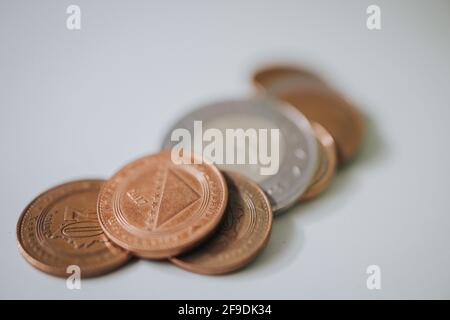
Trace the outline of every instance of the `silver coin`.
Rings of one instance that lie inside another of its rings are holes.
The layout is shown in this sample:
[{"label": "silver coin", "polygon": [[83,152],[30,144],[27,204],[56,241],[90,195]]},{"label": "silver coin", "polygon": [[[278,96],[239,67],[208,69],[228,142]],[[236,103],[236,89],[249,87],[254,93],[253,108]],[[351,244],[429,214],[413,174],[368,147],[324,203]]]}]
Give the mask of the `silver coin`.
[{"label": "silver coin", "polygon": [[[177,147],[179,140],[172,141],[172,132],[176,136],[175,129],[183,129],[190,133],[192,141],[191,150],[198,154],[205,150],[196,150],[194,146],[195,140],[202,136],[200,143],[204,146],[211,145],[212,139],[205,139],[204,133],[215,129],[222,134],[223,148],[219,148],[218,153],[223,152],[220,162],[216,157],[212,160],[220,169],[236,171],[257,182],[268,195],[272,204],[274,213],[280,213],[292,206],[301,196],[305,192],[314,176],[319,160],[318,154],[319,150],[315,136],[309,122],[303,114],[295,108],[285,103],[266,96],[242,100],[235,100],[219,102],[204,106],[191,112],[178,121],[169,131],[164,139],[162,147],[166,149]],[[248,134],[243,144],[232,140],[226,134],[240,128]],[[236,159],[239,151],[242,157],[240,162]],[[255,133],[257,142],[255,143],[254,135],[249,133]],[[201,120],[201,131],[198,127]],[[266,144],[264,148],[261,143]],[[232,156],[227,157],[232,152]]]}]

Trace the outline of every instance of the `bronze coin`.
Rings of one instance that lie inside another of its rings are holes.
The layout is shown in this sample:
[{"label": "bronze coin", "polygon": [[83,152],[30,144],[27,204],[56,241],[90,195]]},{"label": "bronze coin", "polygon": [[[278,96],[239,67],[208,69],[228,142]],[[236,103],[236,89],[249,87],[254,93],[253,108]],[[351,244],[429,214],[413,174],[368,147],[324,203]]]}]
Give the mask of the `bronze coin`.
[{"label": "bronze coin", "polygon": [[274,95],[282,94],[284,92],[293,90],[299,87],[322,86],[326,86],[326,82],[317,75],[311,71],[297,66],[281,65],[272,65],[256,71],[252,78],[253,85],[255,86],[258,91],[262,91]]},{"label": "bronze coin", "polygon": [[100,193],[98,201],[98,210],[100,223],[104,231],[113,242],[140,257],[160,259],[176,255],[195,246],[213,232],[219,223],[225,211],[228,193],[226,183],[221,173],[214,165],[203,162],[199,164],[175,164],[171,159],[171,152],[167,150],[156,154],[143,157],[130,163],[120,170],[109,180],[105,183]]},{"label": "bronze coin", "polygon": [[299,109],[307,118],[320,124],[331,133],[334,139],[337,147],[338,156],[340,164],[343,164],[350,160],[357,150],[361,143],[363,135],[363,122],[362,117],[356,108],[340,95],[329,89],[315,88],[299,88],[279,95],[279,98],[291,104]]},{"label": "bronze coin", "polygon": [[312,182],[305,193],[301,196],[301,201],[310,199],[315,197],[325,190],[331,182],[335,172],[337,163],[336,148],[334,140],[330,133],[322,126],[316,122],[312,122],[312,127],[319,143],[320,147],[320,162]]},{"label": "bronze coin", "polygon": [[103,183],[103,180],[83,180],[66,183],[53,188],[41,194],[30,203],[23,212],[17,224],[17,236],[19,250],[28,262],[38,269],[50,274],[63,277],[68,277],[67,266],[75,265],[80,268],[82,277],[90,277],[105,273],[125,263],[130,256],[127,252],[111,243],[102,231],[97,218],[96,206],[98,194]]},{"label": "bronze coin", "polygon": [[242,267],[251,262],[266,245],[270,236],[273,216],[269,200],[259,186],[249,179],[236,173],[229,172],[225,174],[229,192],[229,199],[225,215],[217,231],[208,241],[192,250],[177,257],[171,258],[170,261],[180,267],[189,271],[204,274],[221,274],[230,272]]}]

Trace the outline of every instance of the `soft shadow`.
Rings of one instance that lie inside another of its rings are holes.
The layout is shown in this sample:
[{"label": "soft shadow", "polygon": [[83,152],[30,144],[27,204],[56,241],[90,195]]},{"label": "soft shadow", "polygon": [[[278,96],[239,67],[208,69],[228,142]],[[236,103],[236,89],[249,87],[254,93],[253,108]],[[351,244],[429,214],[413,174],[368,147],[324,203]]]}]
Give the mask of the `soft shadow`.
[{"label": "soft shadow", "polygon": [[[295,216],[283,214],[275,218],[270,238],[266,248],[249,264],[240,269],[236,270],[232,272],[220,275],[202,275],[198,274],[199,277],[209,277],[219,279],[229,277],[241,277],[244,279],[251,279],[254,277],[259,277],[263,274],[273,274],[281,270],[289,265],[294,260],[296,255],[300,252],[304,242],[303,232],[295,229],[294,222]],[[152,264],[168,264],[161,268],[157,269],[161,272],[166,273],[174,277],[184,277],[189,272],[175,266],[168,261],[151,261]]]},{"label": "soft shadow", "polygon": [[329,217],[340,208],[347,207],[354,194],[368,182],[360,180],[356,170],[375,170],[379,163],[386,158],[387,149],[379,132],[372,118],[367,115],[364,116],[366,129],[361,148],[358,153],[345,167],[338,168],[334,179],[331,184],[323,194],[311,200],[299,203],[295,207],[275,218],[272,241],[266,251],[255,262],[255,266],[249,266],[249,270],[260,270],[263,272],[270,271],[272,274],[274,270],[281,269],[290,263],[300,252],[303,247],[306,240],[305,236],[297,224],[297,228],[294,227],[294,219],[298,218],[305,223],[313,223]]},{"label": "soft shadow", "polygon": [[140,260],[136,257],[132,256],[125,264],[114,270],[104,275],[104,277],[108,276],[112,273],[118,274],[122,273],[129,272],[129,268],[130,269]]},{"label": "soft shadow", "polygon": [[239,272],[242,277],[249,278],[256,275],[258,278],[263,274],[273,274],[279,272],[290,265],[301,251],[305,243],[305,239],[303,230],[295,225],[296,216],[287,212],[275,217],[272,229],[271,237],[267,246],[263,251],[254,261]]},{"label": "soft shadow", "polygon": [[[140,260],[137,258],[132,256],[130,259],[121,266],[115,269],[113,269],[103,274],[91,277],[83,277],[83,276],[82,272],[81,275],[82,281],[87,282],[103,281],[103,280],[113,276],[116,277],[122,273],[130,272],[130,269]],[[46,274],[50,277],[54,278],[54,276]]]},{"label": "soft shadow", "polygon": [[381,162],[385,160],[388,154],[387,146],[384,142],[380,132],[372,117],[366,113],[364,117],[365,130],[363,140],[360,148],[354,158],[344,166],[338,167],[334,178],[327,190],[317,197],[308,201],[298,204],[295,209],[302,217],[311,221],[316,221],[328,217],[341,208],[348,206],[348,202],[352,201],[353,195],[370,182],[362,179],[358,172],[365,170],[377,170]]},{"label": "soft shadow", "polygon": [[367,166],[379,162],[383,158],[385,158],[388,153],[387,147],[385,143],[379,130],[380,127],[378,123],[377,125],[370,114],[366,112],[363,115],[365,129],[363,139],[361,143],[361,147],[352,159],[347,163],[339,168],[338,169],[338,174],[344,171],[351,170],[356,167],[363,166]]}]

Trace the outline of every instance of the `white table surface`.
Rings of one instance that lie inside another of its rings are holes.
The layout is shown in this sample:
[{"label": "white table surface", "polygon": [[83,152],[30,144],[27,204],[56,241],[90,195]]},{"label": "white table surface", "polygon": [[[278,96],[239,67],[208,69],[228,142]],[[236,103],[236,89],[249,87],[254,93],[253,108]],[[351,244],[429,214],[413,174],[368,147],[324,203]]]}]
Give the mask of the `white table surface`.
[{"label": "white table surface", "polygon": [[[2,218],[0,237],[0,298],[144,298],[155,299],[178,298],[268,298],[450,298],[450,199],[449,154],[450,120],[450,1],[259,1],[132,1],[110,1],[66,0],[44,1],[0,0],[0,169]],[[210,277],[188,273],[164,262],[138,261],[104,277],[82,281],[82,290],[67,290],[64,279],[54,278],[35,270],[20,256],[16,247],[15,228],[18,216],[30,200],[47,188],[68,180],[87,177],[107,177],[128,161],[143,154],[157,151],[167,129],[179,116],[203,103],[230,97],[243,97],[251,94],[250,75],[258,66],[275,61],[301,62],[317,70],[358,105],[367,116],[368,130],[361,153],[351,166],[339,173],[330,189],[320,199],[298,207],[276,219],[268,249],[248,268],[228,276]],[[78,4],[82,11],[82,30],[68,32],[65,23],[68,4]],[[366,7],[376,3],[382,8],[382,30],[370,31],[366,28]],[[381,266],[382,290],[368,290],[366,268],[373,264]]]}]

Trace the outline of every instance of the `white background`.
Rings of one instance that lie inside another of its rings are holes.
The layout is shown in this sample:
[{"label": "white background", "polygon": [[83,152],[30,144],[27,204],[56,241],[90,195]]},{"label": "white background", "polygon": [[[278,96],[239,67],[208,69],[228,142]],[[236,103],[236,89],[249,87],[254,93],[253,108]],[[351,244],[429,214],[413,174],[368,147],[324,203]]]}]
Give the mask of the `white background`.
[{"label": "white background", "polygon": [[[230,1],[104,1],[10,1],[0,0],[0,196],[2,221],[0,228],[0,298],[7,298],[322,298],[450,298],[449,209],[450,62],[450,3],[446,1]],[[108,177],[124,164],[140,155],[157,151],[167,129],[183,114],[206,102],[232,97],[244,97],[253,92],[249,80],[252,71],[265,63],[278,61],[298,62],[313,67],[357,104],[367,117],[368,130],[360,155],[349,167],[339,173],[330,189],[320,199],[297,207],[276,219],[269,247],[255,262],[240,272],[225,276],[209,277],[189,273],[164,262],[138,261],[104,277],[83,281],[81,291],[66,290],[65,280],[46,275],[32,268],[19,254],[16,247],[15,228],[18,216],[30,200],[49,187],[75,178]],[[366,7],[377,3],[382,9],[382,31],[369,31],[366,27]],[[66,7],[77,3],[82,9],[82,31],[66,30]],[[382,290],[372,292],[366,288],[366,268],[372,264],[380,265],[382,272]]]}]

